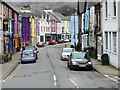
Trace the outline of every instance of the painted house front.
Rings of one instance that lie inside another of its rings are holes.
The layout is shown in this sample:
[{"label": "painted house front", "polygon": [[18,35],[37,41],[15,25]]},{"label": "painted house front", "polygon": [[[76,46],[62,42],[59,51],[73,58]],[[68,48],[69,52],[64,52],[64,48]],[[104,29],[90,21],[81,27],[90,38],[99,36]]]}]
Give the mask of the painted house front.
[{"label": "painted house front", "polygon": [[19,13],[17,12],[11,7],[6,3],[4,2],[2,2],[3,14],[3,32],[4,38],[3,36],[4,44],[4,52],[7,53],[12,53],[17,52],[18,44],[18,39],[19,35],[18,28],[19,26],[18,21],[19,15],[18,17]]},{"label": "painted house front", "polygon": [[118,68],[120,68],[120,20],[119,15],[120,17],[120,12],[119,8],[120,6],[120,2],[116,2],[116,0],[114,0],[111,2],[108,1],[110,0],[105,0],[107,1],[103,1],[102,6],[103,6],[102,10],[103,10],[102,16],[103,24],[103,29],[102,27],[103,31],[103,53],[107,53],[109,57],[110,64]]},{"label": "painted house front", "polygon": [[40,42],[40,34],[39,27],[40,21],[39,23],[39,18],[37,18],[36,21],[36,43]]},{"label": "painted house front", "polygon": [[56,29],[56,22],[57,21],[53,20],[51,22],[51,40],[55,40],[56,42],[56,34],[57,36]]},{"label": "painted house front", "polygon": [[30,44],[30,25],[29,18],[25,17],[22,17],[22,21],[21,30],[21,40],[22,44],[26,45],[27,43]]},{"label": "painted house front", "polygon": [[2,2],[0,0],[0,54],[2,54],[4,49],[3,46],[3,16],[2,13],[3,15],[2,6]]},{"label": "painted house front", "polygon": [[30,26],[31,30],[30,28],[31,34],[31,40],[30,41],[31,45],[36,45],[36,23],[37,25],[36,21],[36,17],[35,16],[31,16],[31,21]]},{"label": "painted house front", "polygon": [[78,44],[78,16],[76,15],[72,16],[71,17],[71,47],[75,46],[74,47]]}]

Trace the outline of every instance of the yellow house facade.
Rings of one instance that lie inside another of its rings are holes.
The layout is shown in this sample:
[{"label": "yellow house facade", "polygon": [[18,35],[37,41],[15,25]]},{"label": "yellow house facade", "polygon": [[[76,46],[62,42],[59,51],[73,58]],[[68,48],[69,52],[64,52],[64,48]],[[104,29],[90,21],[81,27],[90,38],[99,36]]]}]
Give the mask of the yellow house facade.
[{"label": "yellow house facade", "polygon": [[32,15],[30,19],[31,23],[30,29],[31,31],[30,30],[31,34],[31,39],[30,42],[31,40],[31,45],[36,45],[36,17],[32,17]]}]

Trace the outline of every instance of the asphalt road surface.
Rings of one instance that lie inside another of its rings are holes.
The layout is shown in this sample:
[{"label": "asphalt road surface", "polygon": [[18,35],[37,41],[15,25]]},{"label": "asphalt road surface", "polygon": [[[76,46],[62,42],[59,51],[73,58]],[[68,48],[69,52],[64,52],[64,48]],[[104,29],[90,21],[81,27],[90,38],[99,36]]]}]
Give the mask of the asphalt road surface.
[{"label": "asphalt road surface", "polygon": [[[118,84],[115,82],[109,79],[102,75],[95,73],[98,71],[92,70],[94,71],[80,70],[69,70],[67,67],[67,61],[61,61],[60,57],[61,55],[61,51],[63,47],[64,49],[65,44],[56,44],[58,45],[53,45],[47,46],[40,48],[39,47],[39,52],[38,54],[39,58],[36,63],[27,63],[18,65],[16,69],[5,79],[2,85],[3,88],[118,88]],[[68,42],[67,47],[69,47],[69,43]]]}]

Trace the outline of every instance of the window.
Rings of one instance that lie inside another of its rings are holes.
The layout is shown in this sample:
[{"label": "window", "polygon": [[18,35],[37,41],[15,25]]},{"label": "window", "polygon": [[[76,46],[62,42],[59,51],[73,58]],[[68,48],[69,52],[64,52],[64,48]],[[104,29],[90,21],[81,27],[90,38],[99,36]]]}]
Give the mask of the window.
[{"label": "window", "polygon": [[2,12],[2,4],[0,2],[0,15]]},{"label": "window", "polygon": [[54,33],[55,31],[55,26],[54,28]]},{"label": "window", "polygon": [[115,32],[113,32],[113,51],[116,52],[117,52],[117,33]]},{"label": "window", "polygon": [[105,32],[105,41],[106,39],[105,44],[107,50],[108,48],[108,34],[109,33]]},{"label": "window", "polygon": [[44,33],[45,31],[45,25],[44,27]]},{"label": "window", "polygon": [[41,33],[42,31],[42,25],[41,27]]},{"label": "window", "polygon": [[106,19],[108,16],[108,11],[107,6],[107,2],[106,0],[105,5],[106,15]]},{"label": "window", "polygon": [[114,16],[116,16],[116,0],[114,0],[113,4],[114,6]]},{"label": "window", "polygon": [[10,32],[10,23],[12,22],[8,21],[8,32]]},{"label": "window", "polygon": [[0,32],[2,29],[2,19],[0,17]]},{"label": "window", "polygon": [[111,32],[109,32],[109,42],[110,52],[111,50]]}]

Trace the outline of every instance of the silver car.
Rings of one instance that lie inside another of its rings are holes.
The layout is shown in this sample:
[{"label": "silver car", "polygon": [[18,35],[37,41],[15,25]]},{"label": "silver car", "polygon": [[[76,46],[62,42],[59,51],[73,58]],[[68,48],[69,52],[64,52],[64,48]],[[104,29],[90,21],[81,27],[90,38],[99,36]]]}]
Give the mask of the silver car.
[{"label": "silver car", "polygon": [[64,48],[62,51],[61,56],[61,60],[68,60],[70,56],[74,50],[73,48]]},{"label": "silver car", "polygon": [[73,52],[71,55],[69,60],[68,61],[68,68],[72,69],[81,68],[86,68],[90,70],[94,69],[93,68],[92,62],[90,58],[89,57],[86,52]]}]

